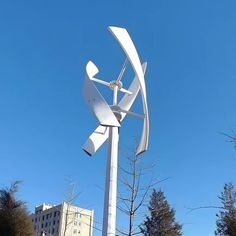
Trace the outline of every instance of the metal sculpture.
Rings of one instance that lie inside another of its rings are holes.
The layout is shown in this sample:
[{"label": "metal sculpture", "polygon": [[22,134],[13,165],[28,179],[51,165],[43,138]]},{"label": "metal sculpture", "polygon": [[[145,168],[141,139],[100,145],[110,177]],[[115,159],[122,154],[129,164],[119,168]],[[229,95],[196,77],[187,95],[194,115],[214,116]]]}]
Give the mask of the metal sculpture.
[{"label": "metal sculpture", "polygon": [[[149,119],[144,75],[146,70],[147,63],[141,64],[137,51],[127,30],[119,27],[109,26],[108,28],[119,43],[126,55],[126,59],[119,75],[117,79],[109,82],[98,79],[95,77],[99,71],[95,64],[91,61],[88,62],[86,66],[86,74],[83,93],[88,105],[99,122],[99,126],[94,131],[84,145],[83,150],[91,156],[95,153],[104,142],[108,139],[109,143],[107,166],[106,182],[103,219],[103,236],[114,236],[116,229],[116,209],[117,187],[117,173],[118,151],[118,145],[119,135],[118,130],[121,125],[122,120],[125,118],[126,114],[132,115],[143,119],[143,128],[140,142],[136,151],[136,156],[147,150],[149,135]],[[121,80],[128,63],[130,63],[136,76],[128,89],[123,88]],[[98,90],[93,82],[95,82],[102,84],[109,87],[113,92],[113,104],[109,106]],[[136,98],[140,90],[143,106],[143,115],[132,112],[130,109]],[[122,92],[125,94],[118,103],[117,99],[118,91]]]}]

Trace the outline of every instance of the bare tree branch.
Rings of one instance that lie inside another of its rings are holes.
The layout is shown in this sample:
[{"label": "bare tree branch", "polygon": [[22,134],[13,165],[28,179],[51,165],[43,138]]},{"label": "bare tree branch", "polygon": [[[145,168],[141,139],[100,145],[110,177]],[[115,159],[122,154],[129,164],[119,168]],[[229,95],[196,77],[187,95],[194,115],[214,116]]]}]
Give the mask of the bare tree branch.
[{"label": "bare tree branch", "polygon": [[190,213],[197,210],[204,209],[226,209],[224,207],[214,206],[210,206],[212,205],[208,206],[203,206],[192,208],[186,208],[189,209],[188,213]]},{"label": "bare tree branch", "polygon": [[[119,166],[119,170],[121,171],[121,175],[119,179],[120,187],[124,191],[119,191],[118,200],[119,200],[117,208],[123,213],[128,216],[129,220],[128,229],[126,230],[116,229],[122,235],[132,236],[137,235],[141,233],[139,227],[135,227],[135,222],[137,221],[137,217],[140,217],[141,213],[139,211],[146,203],[147,197],[152,187],[159,183],[168,179],[168,178],[161,180],[155,180],[151,178],[147,185],[146,180],[147,179],[142,177],[150,172],[151,174],[150,170],[154,165],[150,167],[144,167],[142,161],[143,157],[142,155],[136,156],[133,149],[129,154],[126,149],[124,157],[126,161],[126,166]],[[142,213],[143,216],[146,213]]]}]

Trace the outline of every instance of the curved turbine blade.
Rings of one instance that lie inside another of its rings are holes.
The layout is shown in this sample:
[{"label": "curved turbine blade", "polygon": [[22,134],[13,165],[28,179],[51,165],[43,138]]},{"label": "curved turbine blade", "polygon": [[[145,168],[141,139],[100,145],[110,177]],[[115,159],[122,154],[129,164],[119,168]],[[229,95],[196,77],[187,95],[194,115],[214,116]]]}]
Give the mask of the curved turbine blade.
[{"label": "curved turbine blade", "polygon": [[120,127],[120,123],[119,122],[110,108],[92,81],[93,76],[95,76],[98,71],[98,69],[95,64],[91,61],[90,60],[87,64],[86,69],[86,75],[85,79],[84,86],[83,94],[87,102],[87,103],[98,120],[101,125],[106,126],[111,126]]},{"label": "curved turbine blade", "polygon": [[107,139],[109,135],[109,127],[104,127],[106,126],[99,125],[93,132],[85,143],[82,148],[89,156],[92,156],[99,148]]},{"label": "curved turbine blade", "polygon": [[[91,156],[94,154],[107,139],[109,135],[109,128],[99,125],[90,136],[86,142],[83,146],[83,150],[88,154]],[[139,80],[135,77],[132,82],[128,90],[132,92],[132,94],[131,95],[125,94],[122,98],[118,105],[121,109],[128,110],[130,109],[139,91],[140,86],[139,85]],[[144,63],[142,66],[144,74],[145,74],[147,63]],[[121,121],[125,118],[126,114],[122,112],[121,114],[122,116]]]},{"label": "curved turbine blade", "polygon": [[140,84],[140,88],[142,97],[143,107],[145,117],[143,125],[143,129],[141,138],[139,146],[138,146],[136,151],[136,155],[138,155],[147,150],[148,145],[149,133],[149,118],[147,102],[146,91],[146,87],[144,77],[140,60],[137,51],[131,38],[129,34],[126,29],[118,27],[117,27],[112,26],[108,27],[110,31],[117,40],[124,51],[129,60],[138,79]]}]

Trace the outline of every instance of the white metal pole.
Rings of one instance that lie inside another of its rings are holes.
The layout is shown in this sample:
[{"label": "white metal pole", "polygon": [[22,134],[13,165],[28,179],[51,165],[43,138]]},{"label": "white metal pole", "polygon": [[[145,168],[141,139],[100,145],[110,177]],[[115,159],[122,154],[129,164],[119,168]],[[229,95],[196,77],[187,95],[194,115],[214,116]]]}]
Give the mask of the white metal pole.
[{"label": "white metal pole", "polygon": [[[118,127],[110,127],[109,130],[109,147],[108,151],[107,170],[106,174],[105,193],[104,207],[103,220],[103,227],[102,236],[115,236],[116,234],[116,213],[117,191],[117,172],[118,156],[118,152],[119,132]],[[118,87],[116,86],[114,87],[113,96],[113,105],[117,105],[117,95]]]}]

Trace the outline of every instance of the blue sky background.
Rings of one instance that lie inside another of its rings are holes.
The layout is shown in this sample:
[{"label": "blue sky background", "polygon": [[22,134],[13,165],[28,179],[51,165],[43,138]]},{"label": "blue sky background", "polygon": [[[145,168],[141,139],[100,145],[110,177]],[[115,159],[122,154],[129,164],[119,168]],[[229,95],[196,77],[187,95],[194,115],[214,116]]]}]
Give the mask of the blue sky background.
[{"label": "blue sky background", "polygon": [[[176,210],[177,220],[183,224],[184,236],[212,236],[215,228],[216,211],[211,209],[188,212],[188,208],[206,205],[219,205],[218,196],[225,182],[236,180],[236,154],[231,143],[220,132],[230,133],[236,126],[235,94],[236,80],[236,4],[234,0],[190,0],[112,1],[43,1],[4,1],[0,1],[0,161],[0,186],[8,186],[12,181],[19,179],[24,181],[18,196],[27,201],[30,210],[44,202],[58,203],[64,199],[67,189],[67,184],[65,180],[68,176],[76,182],[78,192],[82,192],[77,202],[83,207],[94,208],[96,221],[102,222],[103,198],[107,146],[105,145],[90,159],[80,148],[93,129],[97,126],[97,122],[85,104],[82,94],[85,66],[88,60],[92,59],[100,69],[99,77],[108,80],[116,78],[125,57],[117,42],[106,29],[108,25],[126,26],[138,49],[142,61],[149,61],[146,78],[151,123],[150,144],[149,149],[144,155],[146,164],[155,163],[154,174],[161,179],[171,177],[159,185],[170,203]],[[120,134],[121,139],[120,148],[132,145],[134,136],[140,135],[141,122],[128,117],[124,122]],[[124,78],[125,84],[129,84],[133,75],[130,70]],[[140,106],[139,99],[133,109],[137,111]],[[102,234],[95,230],[95,236]],[[125,160],[120,156],[120,164]]]}]

